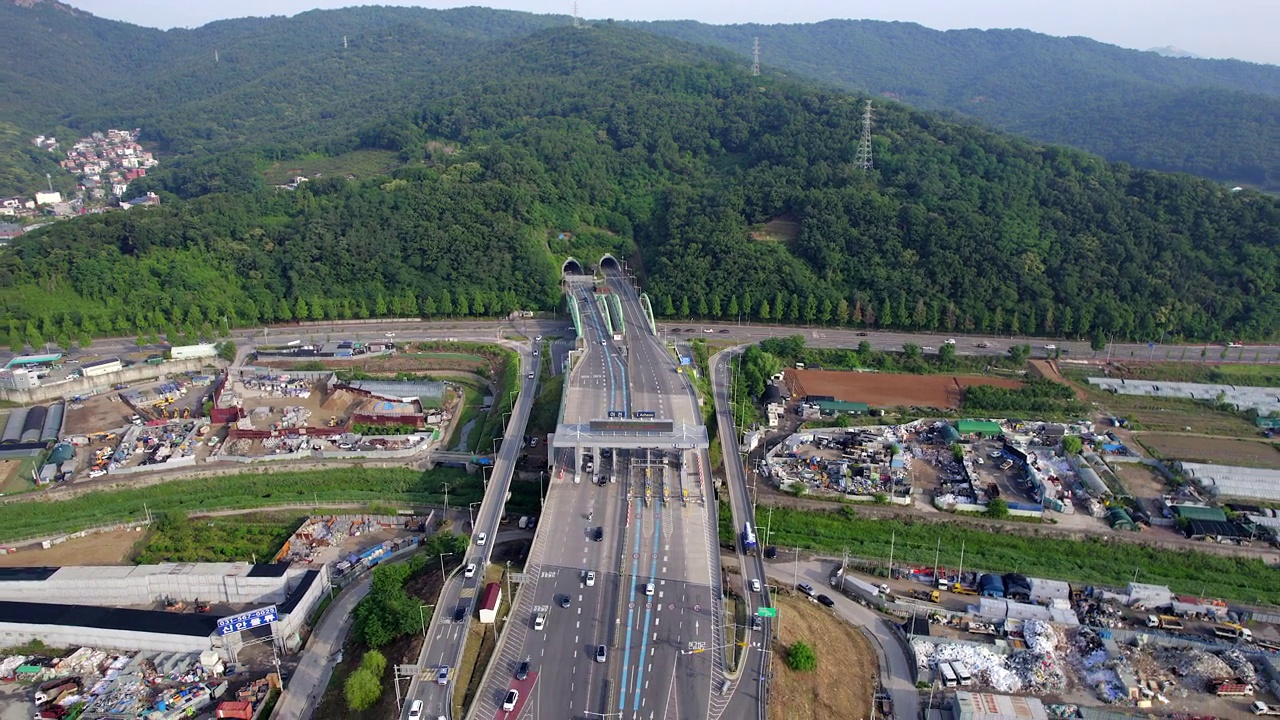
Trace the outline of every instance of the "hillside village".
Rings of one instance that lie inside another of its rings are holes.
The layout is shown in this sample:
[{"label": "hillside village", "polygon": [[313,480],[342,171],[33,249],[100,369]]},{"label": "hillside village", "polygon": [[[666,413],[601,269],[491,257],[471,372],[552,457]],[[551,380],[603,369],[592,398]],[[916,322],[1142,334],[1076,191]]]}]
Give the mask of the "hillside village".
[{"label": "hillside village", "polygon": [[[0,216],[14,219],[0,224],[0,243],[19,236],[33,227],[20,222],[48,216],[64,217],[97,212],[113,207],[128,209],[135,206],[159,204],[159,197],[150,193],[131,199],[125,199],[131,182],[146,175],[147,170],[159,164],[152,152],[145,150],[137,141],[141,129],[126,130],[110,129],[105,132],[95,132],[78,140],[67,150],[59,165],[78,179],[76,197],[64,198],[61,193],[52,189],[36,191],[32,197],[20,196],[0,198]],[[56,137],[39,135],[30,139],[35,146],[56,154],[63,152]]]}]

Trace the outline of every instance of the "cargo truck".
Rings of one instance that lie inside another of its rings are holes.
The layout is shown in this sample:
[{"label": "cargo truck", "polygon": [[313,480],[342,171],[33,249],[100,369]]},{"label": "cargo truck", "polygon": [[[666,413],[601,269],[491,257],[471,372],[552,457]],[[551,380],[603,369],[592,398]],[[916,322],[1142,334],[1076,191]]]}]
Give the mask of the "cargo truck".
[{"label": "cargo truck", "polygon": [[913,589],[908,592],[911,598],[937,603],[940,603],[940,594],[937,590],[927,591],[923,590]]},{"label": "cargo truck", "polygon": [[1242,640],[1249,642],[1253,642],[1253,635],[1251,630],[1235,623],[1223,623],[1218,625],[1214,625],[1212,629],[1215,636],[1219,638],[1234,640]]},{"label": "cargo truck", "polygon": [[1184,629],[1184,626],[1178,618],[1171,616],[1159,615],[1161,616],[1152,615],[1148,615],[1146,622],[1147,628],[1157,628],[1172,631],[1180,631]]},{"label": "cargo truck", "polygon": [[1254,689],[1251,684],[1244,683],[1228,682],[1225,682],[1212,686],[1212,690],[1218,697],[1230,697],[1234,696],[1238,697],[1254,695]]}]

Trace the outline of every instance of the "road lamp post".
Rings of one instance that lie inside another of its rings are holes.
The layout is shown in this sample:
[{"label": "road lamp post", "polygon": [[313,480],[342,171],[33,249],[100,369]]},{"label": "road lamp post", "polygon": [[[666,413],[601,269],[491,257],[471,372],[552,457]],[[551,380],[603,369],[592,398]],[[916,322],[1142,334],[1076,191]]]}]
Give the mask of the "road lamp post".
[{"label": "road lamp post", "polygon": [[470,524],[473,530],[474,530],[475,523],[473,511],[474,506],[481,504],[480,502],[473,502],[468,505],[468,510],[469,514]]},{"label": "road lamp post", "polygon": [[420,604],[419,608],[420,616],[420,620],[422,627],[422,634],[425,640],[426,636],[425,617],[424,611],[425,608],[434,608],[434,605],[430,604]]},{"label": "road lamp post", "polygon": [[455,553],[440,553],[439,558],[441,566],[441,574],[443,579],[445,571],[444,568],[444,558],[447,556],[453,556]]}]

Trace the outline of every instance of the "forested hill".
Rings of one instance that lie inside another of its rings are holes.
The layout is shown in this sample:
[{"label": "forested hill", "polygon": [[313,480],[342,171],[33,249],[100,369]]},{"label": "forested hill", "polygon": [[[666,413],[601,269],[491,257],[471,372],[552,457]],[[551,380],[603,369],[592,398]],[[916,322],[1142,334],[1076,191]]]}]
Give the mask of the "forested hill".
[{"label": "forested hill", "polygon": [[688,21],[636,24],[649,31],[699,43],[719,45],[749,57],[754,38],[760,38],[763,66],[830,82],[836,86],[893,98],[922,108],[954,111],[1039,140],[1075,146],[1111,159],[1159,170],[1187,172],[1223,181],[1280,190],[1280,67],[1229,60],[1178,58],[1125,49],[1079,37],[1059,38],[1023,30],[933,30],[916,24],[865,20],[832,20],[813,24],[717,26]]},{"label": "forested hill", "polygon": [[[866,174],[854,165],[863,99],[748,74],[737,61],[702,61],[703,50],[618,26],[560,28],[497,45],[474,61],[449,66],[437,98],[362,133],[363,142],[397,150],[410,162],[395,177],[350,182],[334,177],[280,192],[243,179],[258,171],[251,155],[212,155],[200,169],[209,187],[245,188],[184,201],[166,193],[163,206],[76,219],[27,235],[0,256],[0,295],[12,342],[104,332],[211,331],[223,316],[232,325],[291,319],[384,315],[481,315],[555,303],[558,263],[569,254],[590,257],[604,249],[633,257],[662,314],[931,329],[1080,336],[1238,338],[1274,337],[1280,322],[1280,207],[1267,195],[1228,192],[1207,181],[1110,165],[1075,150],[1038,146],[890,103],[876,109],[875,170]],[[146,179],[162,187],[180,173],[171,170]]]}]

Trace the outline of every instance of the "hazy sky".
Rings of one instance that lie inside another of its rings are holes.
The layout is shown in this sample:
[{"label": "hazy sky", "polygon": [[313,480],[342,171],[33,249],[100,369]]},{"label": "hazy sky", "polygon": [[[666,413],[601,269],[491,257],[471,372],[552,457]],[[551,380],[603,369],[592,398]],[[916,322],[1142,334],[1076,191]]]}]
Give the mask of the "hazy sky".
[{"label": "hazy sky", "polygon": [[[1231,57],[1280,65],[1280,47],[1275,30],[1280,27],[1280,3],[1275,0],[898,0],[810,0],[765,2],[761,0],[621,0],[610,2],[578,0],[582,17],[644,20],[689,19],[718,24],[814,22],[834,18],[860,18],[911,21],[936,29],[971,28],[1024,28],[1059,36],[1080,35],[1138,50],[1172,45],[1205,57]],[[482,4],[493,7],[542,13],[571,13],[573,0],[475,0],[467,2],[388,0],[376,3],[342,0],[66,0],[71,4],[100,16],[155,27],[195,27],[216,19],[268,15],[290,15],[314,8],[333,8],[361,4],[406,5],[440,8]]]}]

